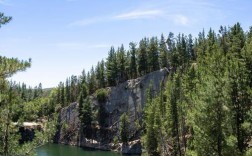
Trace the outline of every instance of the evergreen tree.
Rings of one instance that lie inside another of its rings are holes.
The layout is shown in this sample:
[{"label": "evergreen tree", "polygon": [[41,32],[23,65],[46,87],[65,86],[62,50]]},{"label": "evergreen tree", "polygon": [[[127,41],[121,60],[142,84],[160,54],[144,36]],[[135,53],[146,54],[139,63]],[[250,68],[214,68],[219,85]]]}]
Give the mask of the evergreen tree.
[{"label": "evergreen tree", "polygon": [[121,47],[118,49],[117,53],[117,57],[118,73],[118,77],[119,83],[124,82],[126,79],[127,74],[126,73],[126,59],[124,47],[122,44]]},{"label": "evergreen tree", "polygon": [[60,96],[61,96],[60,99],[61,102],[60,102],[64,108],[65,104],[66,106],[65,97],[65,90],[64,83],[59,84],[61,85],[61,88],[60,93],[61,91]]},{"label": "evergreen tree", "polygon": [[159,42],[160,46],[159,45],[160,53],[160,58],[161,68],[165,68],[164,67],[168,68],[168,51],[165,40],[163,34],[161,36],[160,44]]},{"label": "evergreen tree", "polygon": [[106,64],[106,72],[108,84],[110,86],[115,86],[117,84],[118,80],[118,73],[117,58],[114,48],[115,47],[111,47],[111,49],[110,49]]},{"label": "evergreen tree", "polygon": [[168,63],[170,66],[174,66],[173,59],[173,54],[175,50],[175,43],[174,34],[170,32],[167,39],[166,44],[167,42],[168,57],[167,55],[168,59]]},{"label": "evergreen tree", "polygon": [[120,118],[120,135],[121,141],[125,144],[127,144],[129,140],[129,133],[130,135],[129,130],[129,125],[130,123],[127,115],[126,114],[125,112]]},{"label": "evergreen tree", "polygon": [[[18,141],[13,133],[15,132],[15,127],[11,126],[13,115],[14,109],[13,111],[13,106],[17,104],[18,100],[18,96],[16,95],[15,91],[11,85],[7,82],[7,78],[11,77],[11,76],[19,71],[23,71],[27,68],[30,67],[30,61],[21,61],[17,59],[12,58],[8,58],[0,56],[0,98],[1,96],[0,103],[1,108],[0,113],[0,124],[1,122],[0,129],[0,137],[2,138],[0,142],[0,154],[4,155],[4,156],[17,154],[16,151],[18,148],[17,143]],[[1,21],[1,25],[2,24],[6,23],[8,18],[3,16],[3,14],[0,14]]]},{"label": "evergreen tree", "polygon": [[22,83],[21,92],[21,97],[26,103],[28,100],[28,91],[26,87],[26,84]]},{"label": "evergreen tree", "polygon": [[189,55],[189,59],[193,61],[196,61],[196,57],[197,57],[194,49],[194,45],[193,41],[192,36],[193,35],[189,34],[188,38],[187,49],[186,47],[187,51],[188,55]]},{"label": "evergreen tree", "polygon": [[97,87],[96,75],[95,74],[94,68],[93,65],[89,73],[88,72],[87,82],[90,95],[91,94],[92,94],[96,91]]},{"label": "evergreen tree", "polygon": [[106,86],[105,71],[105,64],[103,60],[100,62],[99,61],[96,67],[96,76],[98,83],[97,81],[98,85],[97,83],[98,86],[96,87],[100,88],[104,88]]},{"label": "evergreen tree", "polygon": [[92,111],[91,102],[89,98],[87,97],[85,101],[84,106],[82,112],[82,118],[81,118],[82,120],[81,121],[83,125],[83,127],[84,133],[87,138],[91,138],[91,123],[93,119],[92,118],[93,114],[92,116]]},{"label": "evergreen tree", "polygon": [[148,62],[149,72],[155,71],[160,69],[159,61],[159,57],[158,42],[157,37],[153,37],[150,39],[150,43],[148,49],[149,49]]},{"label": "evergreen tree", "polygon": [[148,60],[147,50],[148,42],[147,44],[147,39],[146,38],[142,39],[139,43],[138,56],[138,71],[140,76],[141,76],[147,73],[148,65],[147,58]]},{"label": "evergreen tree", "polygon": [[130,78],[131,78],[133,79],[137,77],[137,61],[136,52],[137,54],[136,44],[132,42],[129,44],[130,50],[130,68],[129,66],[130,70]]},{"label": "evergreen tree", "polygon": [[154,102],[154,100],[150,100],[149,98],[147,106],[145,113],[146,115],[146,144],[147,150],[149,155],[154,156],[160,155],[160,152],[158,150],[158,142],[157,129],[155,127],[155,117],[157,108]]},{"label": "evergreen tree", "polygon": [[77,92],[77,76],[72,75],[70,79],[70,102],[75,102],[77,99],[77,95],[78,97]]},{"label": "evergreen tree", "polygon": [[129,49],[126,54],[126,58],[125,69],[125,73],[126,75],[125,80],[131,79],[131,71],[130,67],[131,61],[131,55]]},{"label": "evergreen tree", "polygon": [[81,81],[81,84],[87,83],[87,78],[85,70],[83,70],[80,77]]},{"label": "evergreen tree", "polygon": [[71,101],[71,96],[70,85],[70,81],[68,77],[66,80],[65,94],[66,102],[68,105]]},{"label": "evergreen tree", "polygon": [[247,136],[246,131],[242,126],[246,120],[245,116],[249,110],[249,109],[248,105],[250,100],[248,88],[249,83],[248,82],[248,76],[246,70],[246,66],[245,61],[242,55],[242,48],[244,47],[245,43],[245,36],[243,31],[239,23],[238,23],[231,27],[230,34],[230,38],[231,46],[228,52],[229,64],[229,77],[231,88],[230,92],[231,100],[232,103],[231,108],[233,112],[233,119],[235,135],[237,139],[237,143],[239,151],[243,154],[247,147],[248,137],[250,136]]},{"label": "evergreen tree", "polygon": [[[235,154],[236,152],[234,147],[232,147],[232,141],[231,143],[233,137],[230,133],[231,125],[227,123],[229,118],[228,103],[229,103],[228,92],[229,88],[227,82],[225,59],[222,54],[220,50],[214,49],[215,53],[211,55],[208,59],[211,65],[204,67],[200,69],[202,82],[198,87],[196,92],[197,96],[194,98],[195,107],[192,113],[192,124],[194,137],[193,138],[195,143],[193,147],[198,155],[206,155],[209,153],[213,153],[218,156],[225,155]],[[206,124],[206,120],[211,121],[211,124]],[[226,144],[228,141],[230,144]]]}]

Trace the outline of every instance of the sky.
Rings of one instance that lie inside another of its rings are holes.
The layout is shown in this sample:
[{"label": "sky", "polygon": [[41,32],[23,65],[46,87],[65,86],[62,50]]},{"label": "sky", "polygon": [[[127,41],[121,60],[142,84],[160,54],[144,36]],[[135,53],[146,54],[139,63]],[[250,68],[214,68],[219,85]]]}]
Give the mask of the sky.
[{"label": "sky", "polygon": [[123,44],[127,50],[129,42],[137,42],[144,37],[159,36],[163,33],[167,37],[170,31],[175,34],[182,33],[187,34],[191,33],[195,38],[202,29],[208,30],[210,27],[217,32],[221,25],[230,26],[239,21],[246,32],[252,24],[251,8],[252,4],[252,0],[105,0],[4,0],[0,0],[0,11],[14,19],[8,24],[1,27],[0,32],[0,56],[12,57],[24,60],[32,59],[32,66],[24,72],[18,73],[10,79],[19,82],[23,82],[33,87],[37,85],[41,82],[44,88],[55,87],[62,81],[72,75],[80,75],[83,69],[87,71],[100,60],[105,59],[111,46],[117,47]]}]

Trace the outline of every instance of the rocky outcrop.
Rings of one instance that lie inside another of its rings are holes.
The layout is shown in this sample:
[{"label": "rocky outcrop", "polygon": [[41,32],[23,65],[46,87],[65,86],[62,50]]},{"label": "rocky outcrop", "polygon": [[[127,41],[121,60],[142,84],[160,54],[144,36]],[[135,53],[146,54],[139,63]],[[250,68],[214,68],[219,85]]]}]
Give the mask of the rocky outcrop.
[{"label": "rocky outcrop", "polygon": [[121,149],[121,153],[124,154],[141,154],[142,152],[142,147],[141,142],[140,140],[137,140],[130,142],[127,144],[122,144]]},{"label": "rocky outcrop", "polygon": [[69,105],[69,106],[62,109],[59,115],[59,120],[58,118],[59,123],[57,129],[58,129],[54,138],[54,142],[57,143],[73,145],[80,145],[79,135],[80,127],[80,123],[78,115],[78,103],[73,103]]},{"label": "rocky outcrop", "polygon": [[[80,146],[106,150],[110,150],[115,149],[118,145],[113,144],[114,140],[118,140],[119,132],[119,120],[121,115],[125,112],[129,115],[130,123],[129,127],[130,133],[130,141],[134,140],[138,140],[138,141],[130,143],[121,147],[121,152],[126,154],[127,153],[133,153],[137,154],[141,153],[141,149],[140,134],[141,130],[139,128],[142,123],[142,118],[143,108],[145,104],[146,100],[146,92],[147,88],[151,85],[151,89],[153,94],[157,94],[160,90],[161,84],[164,84],[165,81],[169,72],[165,67],[164,69],[150,73],[144,76],[140,77],[136,79],[129,80],[114,87],[110,87],[106,88],[108,92],[108,96],[106,102],[102,104],[104,105],[107,116],[104,120],[106,126],[102,127],[96,128],[92,140],[85,138],[81,132],[80,122],[78,118],[78,103],[72,103],[67,107],[61,110],[59,117],[59,125],[58,130],[55,136],[55,142],[65,144],[75,145]],[[91,96],[92,106],[94,110],[98,110],[100,104],[95,96]]]}]

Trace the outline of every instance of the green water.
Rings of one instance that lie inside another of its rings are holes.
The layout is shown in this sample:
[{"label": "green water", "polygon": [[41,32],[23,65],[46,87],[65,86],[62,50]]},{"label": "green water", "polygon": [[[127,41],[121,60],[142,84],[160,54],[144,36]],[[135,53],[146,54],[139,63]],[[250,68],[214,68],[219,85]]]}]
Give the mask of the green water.
[{"label": "green water", "polygon": [[86,150],[82,148],[78,147],[64,145],[56,144],[48,144],[41,147],[40,147],[36,150],[37,156],[120,156],[120,154],[114,152],[100,151],[96,151]]}]

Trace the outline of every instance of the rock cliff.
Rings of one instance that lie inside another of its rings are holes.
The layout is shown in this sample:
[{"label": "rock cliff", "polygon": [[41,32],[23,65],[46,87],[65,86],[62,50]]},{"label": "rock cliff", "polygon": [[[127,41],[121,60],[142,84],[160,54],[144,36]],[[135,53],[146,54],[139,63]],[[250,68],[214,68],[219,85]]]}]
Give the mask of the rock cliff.
[{"label": "rock cliff", "polygon": [[[78,103],[72,103],[67,107],[62,109],[59,116],[59,125],[58,130],[55,136],[55,142],[58,143],[87,147],[105,150],[115,150],[120,151],[123,153],[134,153],[141,154],[141,149],[140,136],[142,120],[142,114],[146,99],[146,92],[147,88],[151,85],[154,94],[159,93],[161,84],[165,82],[169,72],[165,67],[164,69],[150,73],[144,76],[135,79],[129,80],[114,87],[110,87],[106,88],[108,93],[107,100],[103,103],[107,115],[104,120],[107,126],[95,128],[95,129],[92,139],[85,138],[81,132],[80,122],[78,116]],[[127,145],[123,145],[117,142],[119,139],[119,123],[120,116],[126,111],[130,120],[129,131],[130,129],[130,143]],[[100,104],[94,94],[91,98],[93,110],[97,110]]]}]

